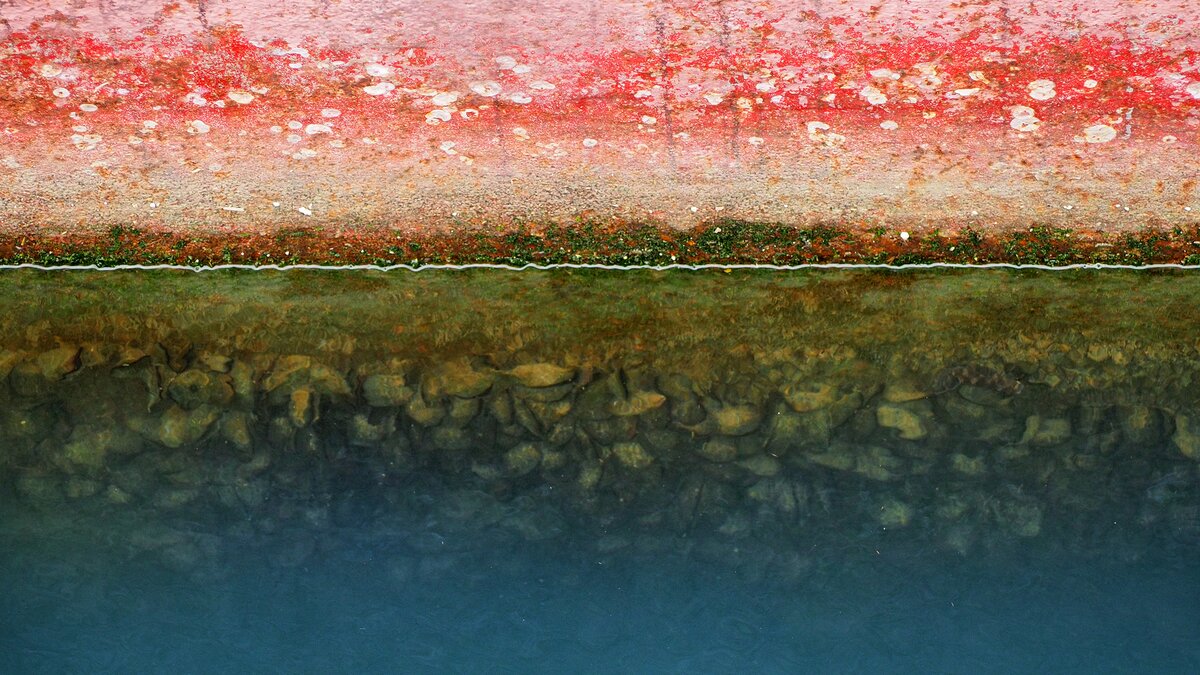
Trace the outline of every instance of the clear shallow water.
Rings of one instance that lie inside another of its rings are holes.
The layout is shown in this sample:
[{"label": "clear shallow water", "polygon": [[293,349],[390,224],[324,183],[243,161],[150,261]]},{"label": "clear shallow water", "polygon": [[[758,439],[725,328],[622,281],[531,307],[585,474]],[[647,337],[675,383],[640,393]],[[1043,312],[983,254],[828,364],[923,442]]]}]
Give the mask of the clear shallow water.
[{"label": "clear shallow water", "polygon": [[[1193,446],[1195,321],[1185,309],[1198,284],[1183,276],[1033,276],[993,272],[889,278],[873,275],[684,275],[248,276],[8,276],[0,444],[0,670],[7,672],[744,672],[1196,672],[1200,667],[1200,486]],[[63,303],[37,302],[55,288]]]}]

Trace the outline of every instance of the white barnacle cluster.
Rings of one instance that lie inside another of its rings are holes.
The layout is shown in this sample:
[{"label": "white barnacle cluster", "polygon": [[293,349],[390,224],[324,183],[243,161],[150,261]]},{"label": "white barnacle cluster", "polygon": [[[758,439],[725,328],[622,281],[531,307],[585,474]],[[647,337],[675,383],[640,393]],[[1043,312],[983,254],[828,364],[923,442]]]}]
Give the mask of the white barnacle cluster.
[{"label": "white barnacle cluster", "polygon": [[1056,85],[1052,80],[1046,79],[1039,79],[1030,82],[1027,86],[1028,95],[1033,99],[1039,101],[1043,101],[1051,99],[1056,96]]},{"label": "white barnacle cluster", "polygon": [[888,100],[887,96],[881,90],[876,87],[868,84],[859,91],[860,96],[864,99],[871,105],[877,106],[886,104]]},{"label": "white barnacle cluster", "polygon": [[845,143],[846,137],[838,133],[831,131],[831,126],[825,122],[819,121],[809,121],[806,125],[808,137],[811,141],[822,144],[826,147],[838,147]]},{"label": "white barnacle cluster", "polygon": [[384,78],[388,77],[394,72],[392,67],[384,64],[372,62],[365,65],[364,70],[366,74],[372,77]]},{"label": "white barnacle cluster", "polygon": [[480,96],[491,98],[500,94],[502,89],[501,85],[494,81],[477,81],[469,83],[469,89],[474,93]]},{"label": "white barnacle cluster", "polygon": [[[526,80],[524,86],[504,94],[504,99],[519,106],[531,103],[535,94],[554,90],[556,86],[552,83],[543,79]],[[519,63],[515,57],[503,55],[493,59],[498,70],[520,76],[526,75],[532,72],[533,68],[526,64]],[[472,82],[469,86],[470,90],[479,95],[490,98],[500,96],[503,90],[500,84],[491,80]]]},{"label": "white barnacle cluster", "polygon": [[1035,110],[1027,106],[1020,105],[1010,106],[1009,110],[1012,116],[1009,123],[1010,127],[1019,132],[1023,133],[1036,131],[1040,126],[1041,121],[1036,116]]},{"label": "white barnacle cluster", "polygon": [[371,84],[362,87],[363,92],[371,96],[387,96],[396,89],[396,85],[385,79],[389,77],[393,74],[394,70],[391,66],[377,62],[365,63],[364,70],[365,74],[377,80]]},{"label": "white barnacle cluster", "polygon": [[921,62],[913,65],[909,70],[909,74],[903,77],[903,83],[908,87],[915,90],[924,97],[934,95],[943,82],[936,63],[928,62]]},{"label": "white barnacle cluster", "polygon": [[1107,124],[1099,123],[1086,127],[1083,131],[1081,135],[1075,137],[1074,141],[1090,144],[1096,144],[1107,143],[1115,139],[1118,134],[1116,129]]},{"label": "white barnacle cluster", "polygon": [[384,96],[389,94],[397,88],[393,83],[385,81],[380,82],[365,86],[363,88],[364,93],[373,96]]},{"label": "white barnacle cluster", "polygon": [[[475,108],[458,108],[457,105],[462,99],[465,94],[455,91],[444,91],[433,89],[424,89],[419,92],[428,97],[431,104],[438,106],[426,113],[425,120],[427,124],[436,125],[451,121],[456,112],[462,120],[469,121],[479,116],[479,110]],[[468,88],[478,93],[477,89],[481,89],[493,96],[499,92],[498,84],[494,91],[490,88],[477,87],[478,83],[472,83]]]},{"label": "white barnacle cluster", "polygon": [[[332,137],[326,142],[329,148],[338,149],[346,147],[346,140],[336,137],[335,120],[341,117],[342,113],[339,109],[326,107],[319,111],[320,120],[308,122],[293,119],[286,122],[286,127],[290,132],[283,138],[289,146],[300,146],[306,143],[306,138],[314,141],[319,137]],[[320,153],[312,147],[299,147],[294,150],[286,148],[282,153],[296,160],[304,160],[314,158]],[[270,128],[270,132],[278,134],[283,132],[283,127],[276,125]]]},{"label": "white barnacle cluster", "polygon": [[88,133],[88,127],[78,126],[73,129],[77,132],[72,134],[70,138],[71,142],[78,150],[87,151],[93,150],[103,140],[100,134]]},{"label": "white barnacle cluster", "polygon": [[444,108],[436,108],[426,113],[425,118],[426,123],[432,125],[437,125],[445,122],[449,122],[452,118],[452,113],[450,109]]},{"label": "white barnacle cluster", "polygon": [[[879,106],[888,103],[888,96],[880,87],[873,84],[868,84],[859,89],[858,93],[867,103],[873,106]],[[902,74],[889,68],[884,67],[870,70],[868,74],[877,82],[889,84],[900,79]]]}]

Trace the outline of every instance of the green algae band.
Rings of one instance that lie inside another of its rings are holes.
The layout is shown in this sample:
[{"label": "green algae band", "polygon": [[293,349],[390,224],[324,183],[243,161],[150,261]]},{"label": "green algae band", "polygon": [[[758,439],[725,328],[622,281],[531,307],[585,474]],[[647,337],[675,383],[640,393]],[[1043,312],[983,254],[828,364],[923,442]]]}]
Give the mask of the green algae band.
[{"label": "green algae band", "polygon": [[31,517],[105,522],[104,545],[148,555],[199,578],[218,574],[230,542],[260,541],[279,566],[296,566],[343,537],[337,523],[351,518],[412,569],[447,572],[468,553],[548,543],[602,560],[634,552],[705,559],[754,577],[795,583],[830,560],[826,551],[904,542],[936,555],[966,556],[1031,544],[1086,549],[1101,530],[1111,545],[1134,551],[1156,538],[1191,547],[1200,542],[1197,320],[1200,279],[1186,273],[876,272],[418,272],[47,272],[20,270],[0,274],[0,477],[6,502]]}]

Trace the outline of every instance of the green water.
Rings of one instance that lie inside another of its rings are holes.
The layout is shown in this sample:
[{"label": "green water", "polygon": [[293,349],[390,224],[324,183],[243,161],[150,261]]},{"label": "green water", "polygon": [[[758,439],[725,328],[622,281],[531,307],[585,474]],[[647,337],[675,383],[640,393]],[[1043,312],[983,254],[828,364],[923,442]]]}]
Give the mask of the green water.
[{"label": "green water", "polygon": [[1182,273],[957,271],[671,272],[21,272],[0,274],[0,578],[9,598],[0,609],[0,668],[13,672],[182,671],[678,672],[913,671],[1194,672],[1200,664],[1200,454],[1198,277]]}]

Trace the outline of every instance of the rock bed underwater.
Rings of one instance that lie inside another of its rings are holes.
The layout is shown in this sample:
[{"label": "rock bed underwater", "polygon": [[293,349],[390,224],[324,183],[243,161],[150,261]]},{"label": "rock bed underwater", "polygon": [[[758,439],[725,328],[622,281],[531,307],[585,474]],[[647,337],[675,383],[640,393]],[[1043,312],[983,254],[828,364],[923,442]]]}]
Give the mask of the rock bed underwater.
[{"label": "rock bed underwater", "polygon": [[891,546],[947,557],[979,557],[1031,547],[1124,559],[1200,548],[1200,418],[1196,320],[1188,311],[1190,279],[1164,274],[891,273],[739,274],[484,273],[52,274],[7,272],[0,368],[0,470],[8,533],[60,519],[119,556],[151,560],[200,581],[225,575],[228,550],[250,548],[281,569],[332,556],[376,562],[400,583],[439,578],[483,562],[504,567],[507,552],[545,546],[590,564],[653,555],[700,561],[750,580],[797,584],[853,556]]}]

